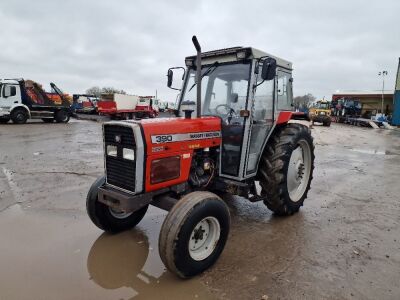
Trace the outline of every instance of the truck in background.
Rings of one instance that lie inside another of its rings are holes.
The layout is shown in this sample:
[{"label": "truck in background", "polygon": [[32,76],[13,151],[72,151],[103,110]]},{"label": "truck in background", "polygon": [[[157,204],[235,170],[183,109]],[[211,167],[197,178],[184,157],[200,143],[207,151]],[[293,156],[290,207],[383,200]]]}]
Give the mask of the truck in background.
[{"label": "truck in background", "polygon": [[90,114],[97,113],[97,103],[100,99],[98,97],[94,95],[82,94],[74,94],[73,97],[73,103],[71,107],[72,111],[78,113],[85,113]]},{"label": "truck in background", "polygon": [[140,96],[139,99],[138,103],[135,110],[136,110],[136,114],[137,118],[154,118],[158,116],[159,112],[159,100],[157,99],[153,96]]},{"label": "truck in background", "polygon": [[97,110],[100,115],[107,115],[114,119],[124,119],[151,118],[155,118],[158,114],[158,105],[153,96],[144,96],[130,95],[114,93],[115,94],[108,94],[102,95],[101,100],[97,102]]},{"label": "truck in background", "polygon": [[31,80],[17,79],[5,79],[0,81],[0,123],[6,123],[11,120],[16,124],[22,124],[26,123],[28,119],[42,119],[45,123],[50,123],[54,121],[58,123],[67,123],[70,118],[72,97],[62,92],[54,83],[50,83],[51,88],[51,92],[46,92],[40,84]]}]

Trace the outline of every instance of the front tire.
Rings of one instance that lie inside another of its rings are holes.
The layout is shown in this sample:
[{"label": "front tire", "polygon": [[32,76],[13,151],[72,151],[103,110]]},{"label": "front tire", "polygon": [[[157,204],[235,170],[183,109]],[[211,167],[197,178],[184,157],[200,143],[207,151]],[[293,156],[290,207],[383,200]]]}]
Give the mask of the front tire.
[{"label": "front tire", "polygon": [[101,176],[93,183],[88,193],[86,202],[86,206],[87,212],[90,218],[95,225],[99,228],[105,231],[113,233],[131,229],[137,225],[143,218],[147,211],[148,205],[145,206],[138,210],[134,212],[129,212],[117,211],[106,205],[98,201],[98,188],[105,184],[105,176]]},{"label": "front tire", "polygon": [[310,188],[314,166],[314,148],[313,139],[311,135],[310,129],[303,125],[294,123],[290,123],[279,129],[274,133],[264,151],[260,165],[259,172],[260,184],[262,188],[262,193],[267,198],[264,202],[268,208],[278,215],[291,215],[298,212],[304,201]]},{"label": "front tire", "polygon": [[11,114],[11,118],[13,122],[13,123],[18,124],[25,124],[29,116],[26,110],[22,108],[17,108],[13,110]]},{"label": "front tire", "polygon": [[182,278],[188,278],[196,275],[207,269],[214,264],[222,252],[224,248],[228,236],[230,224],[230,217],[229,210],[225,203],[216,195],[211,192],[193,192],[186,195],[173,207],[165,219],[160,232],[159,245],[159,250],[160,256],[165,266],[173,273]]},{"label": "front tire", "polygon": [[323,126],[330,127],[331,123],[331,122],[330,118],[329,120],[327,120],[323,122]]}]

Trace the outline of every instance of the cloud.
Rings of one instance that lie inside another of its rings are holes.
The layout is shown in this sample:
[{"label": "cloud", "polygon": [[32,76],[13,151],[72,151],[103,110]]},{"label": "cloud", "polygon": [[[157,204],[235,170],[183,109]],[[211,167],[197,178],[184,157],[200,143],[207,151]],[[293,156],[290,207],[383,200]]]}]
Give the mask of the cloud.
[{"label": "cloud", "polygon": [[239,45],[255,47],[293,62],[295,95],[312,93],[319,97],[331,95],[335,90],[375,90],[381,88],[381,81],[377,74],[383,69],[388,70],[387,87],[393,90],[400,46],[400,27],[396,26],[400,9],[400,2],[396,0],[370,1],[293,1],[160,1],[19,1],[4,2],[0,4],[0,30],[2,38],[0,57],[0,78],[18,77],[31,78],[42,83],[55,82],[64,90],[71,93],[82,92],[93,85],[112,86],[136,94],[147,95],[154,94],[156,89],[162,100],[175,101],[176,93],[166,87],[166,71],[168,67],[183,65],[185,56],[195,54],[190,38],[193,34],[197,35],[205,51]]}]

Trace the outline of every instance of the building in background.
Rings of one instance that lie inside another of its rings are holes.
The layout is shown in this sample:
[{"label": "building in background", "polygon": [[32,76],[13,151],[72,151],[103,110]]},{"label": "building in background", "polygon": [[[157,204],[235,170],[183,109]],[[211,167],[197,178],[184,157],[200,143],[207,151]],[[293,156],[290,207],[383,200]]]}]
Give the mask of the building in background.
[{"label": "building in background", "polygon": [[[356,100],[360,101],[362,104],[362,110],[361,114],[365,117],[369,118],[377,113],[381,113],[382,101],[382,91],[344,91],[342,92],[338,92],[332,95],[332,101],[342,99],[342,98]],[[386,115],[392,115],[394,112],[394,94],[393,90],[385,90],[384,93],[384,109],[383,113]]]}]

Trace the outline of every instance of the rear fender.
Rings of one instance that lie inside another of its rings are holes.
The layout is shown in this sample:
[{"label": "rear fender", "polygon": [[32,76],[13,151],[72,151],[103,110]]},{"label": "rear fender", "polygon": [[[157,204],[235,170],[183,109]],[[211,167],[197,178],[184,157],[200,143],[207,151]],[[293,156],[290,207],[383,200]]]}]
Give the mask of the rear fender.
[{"label": "rear fender", "polygon": [[289,122],[290,119],[292,119],[293,113],[292,111],[281,111],[278,116],[276,124],[279,125],[285,124],[285,123]]}]

